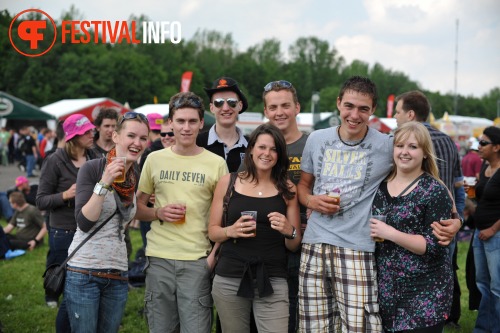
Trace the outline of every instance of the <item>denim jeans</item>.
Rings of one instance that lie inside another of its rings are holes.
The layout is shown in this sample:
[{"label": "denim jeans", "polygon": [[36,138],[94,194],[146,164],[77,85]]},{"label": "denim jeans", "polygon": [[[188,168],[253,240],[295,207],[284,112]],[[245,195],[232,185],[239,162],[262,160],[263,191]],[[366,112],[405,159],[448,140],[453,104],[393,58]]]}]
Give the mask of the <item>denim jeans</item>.
[{"label": "denim jeans", "polygon": [[[68,257],[68,249],[72,242],[75,231],[74,231],[51,227],[49,233],[49,250],[47,254],[47,267],[54,263],[61,264]],[[64,296],[60,305],[56,319],[56,332],[61,333],[70,332],[70,325]],[[47,301],[57,301],[57,297],[46,293],[45,297]]]},{"label": "denim jeans", "polygon": [[33,171],[35,167],[36,160],[33,154],[29,155],[28,154],[24,157],[26,157],[26,172],[28,177],[33,176]]},{"label": "denim jeans", "polygon": [[478,238],[480,230],[476,230],[474,235],[473,246],[474,256],[476,271],[476,284],[482,296],[478,311],[475,327],[473,333],[496,333],[500,332],[500,242],[500,232],[498,232],[492,237],[484,242]]},{"label": "denim jeans", "polygon": [[[67,271],[65,285],[65,297],[71,325],[72,332],[77,333],[99,333],[118,332],[121,320],[123,316],[128,295],[128,282],[126,281],[97,277],[90,275],[71,271]],[[106,272],[109,270],[103,269],[89,269],[98,272]],[[121,276],[128,277],[128,272],[123,272]],[[79,269],[90,270],[85,268],[74,267]]]},{"label": "denim jeans", "polygon": [[13,215],[13,210],[8,199],[7,193],[5,192],[0,192],[0,217],[3,216],[8,223],[10,219]]}]

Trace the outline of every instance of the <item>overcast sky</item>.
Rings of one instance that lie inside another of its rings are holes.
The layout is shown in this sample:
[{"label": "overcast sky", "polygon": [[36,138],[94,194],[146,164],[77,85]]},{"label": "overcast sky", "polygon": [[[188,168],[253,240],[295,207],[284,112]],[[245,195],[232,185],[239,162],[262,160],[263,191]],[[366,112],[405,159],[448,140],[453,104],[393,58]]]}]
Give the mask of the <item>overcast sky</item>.
[{"label": "overcast sky", "polygon": [[77,2],[64,1],[4,0],[0,8],[7,8],[12,15],[29,8],[41,8],[57,21],[73,2],[85,20],[127,20],[131,14],[139,16],[143,14],[153,21],[179,21],[182,26],[182,37],[189,40],[198,29],[215,30],[224,33],[231,33],[241,52],[265,39],[274,38],[280,39],[283,52],[299,37],[315,36],[326,41],[344,57],[347,63],[357,59],[373,64],[378,62],[388,69],[402,72],[421,84],[422,88],[443,93],[454,93],[455,71],[456,20],[459,19],[458,40],[458,94],[480,97],[494,87],[500,87],[500,1],[496,0],[295,0],[186,0],[180,1],[166,0],[88,0]]}]

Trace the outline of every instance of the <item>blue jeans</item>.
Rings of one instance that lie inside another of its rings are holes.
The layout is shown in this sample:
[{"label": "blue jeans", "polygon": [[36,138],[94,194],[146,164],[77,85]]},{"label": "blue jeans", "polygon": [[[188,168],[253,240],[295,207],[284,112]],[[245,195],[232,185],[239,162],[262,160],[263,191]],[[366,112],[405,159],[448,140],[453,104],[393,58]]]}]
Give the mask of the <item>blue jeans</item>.
[{"label": "blue jeans", "polygon": [[[71,271],[67,271],[65,285],[65,295],[71,326],[72,332],[77,333],[99,333],[118,332],[121,321],[124,313],[128,295],[128,282],[126,281],[97,277],[90,275]],[[100,272],[107,272],[107,269],[90,269],[93,271]],[[120,276],[127,277],[129,272],[125,271]],[[85,268],[78,269],[89,270]]]},{"label": "blue jeans", "polygon": [[26,157],[26,172],[28,177],[33,176],[33,171],[35,167],[36,160],[33,154],[29,155],[28,154],[24,157]]},{"label": "blue jeans", "polygon": [[0,218],[3,214],[3,216],[8,223],[10,219],[13,215],[13,210],[9,202],[6,192],[0,192]]},{"label": "blue jeans", "polygon": [[[49,250],[47,254],[47,267],[55,263],[62,264],[68,255],[68,249],[72,242],[75,231],[74,231],[51,227],[49,233]],[[66,307],[66,302],[64,296],[60,305],[56,319],[56,332],[59,333],[70,332],[70,324]],[[57,296],[46,293],[45,297],[47,301],[57,301]]]},{"label": "blue jeans", "polygon": [[482,241],[478,237],[480,230],[476,230],[474,235],[473,246],[474,256],[476,271],[476,284],[482,296],[478,311],[475,327],[473,333],[496,333],[500,332],[500,242],[500,232],[498,232],[492,237],[486,241]]}]

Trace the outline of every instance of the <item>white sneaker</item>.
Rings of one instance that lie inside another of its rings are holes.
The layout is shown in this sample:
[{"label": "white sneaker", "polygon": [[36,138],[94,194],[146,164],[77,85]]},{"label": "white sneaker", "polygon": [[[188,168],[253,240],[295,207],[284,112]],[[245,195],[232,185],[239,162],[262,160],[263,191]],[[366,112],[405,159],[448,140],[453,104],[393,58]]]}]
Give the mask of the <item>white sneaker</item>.
[{"label": "white sneaker", "polygon": [[58,304],[56,301],[47,301],[46,304],[49,308],[57,308]]}]

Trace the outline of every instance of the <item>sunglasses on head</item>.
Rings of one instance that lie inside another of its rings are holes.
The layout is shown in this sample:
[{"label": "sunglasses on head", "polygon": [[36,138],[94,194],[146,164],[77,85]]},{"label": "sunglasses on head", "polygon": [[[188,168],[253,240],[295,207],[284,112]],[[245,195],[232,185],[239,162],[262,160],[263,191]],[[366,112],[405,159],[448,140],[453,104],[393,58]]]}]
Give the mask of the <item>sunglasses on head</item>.
[{"label": "sunglasses on head", "polygon": [[228,98],[226,99],[222,98],[218,98],[214,100],[213,103],[215,107],[220,108],[223,106],[224,102],[227,102],[228,106],[232,108],[235,108],[239,102],[238,99],[234,98]]},{"label": "sunglasses on head", "polygon": [[137,119],[137,118],[139,119],[148,125],[149,128],[149,123],[147,118],[144,114],[136,112],[130,111],[132,112],[127,112],[124,114],[123,115],[119,123],[120,125],[126,120]]},{"label": "sunglasses on head", "polygon": [[173,101],[173,105],[174,109],[178,109],[184,107],[191,107],[198,108],[198,109],[202,107],[201,101],[198,99],[192,96],[188,97],[182,96]]},{"label": "sunglasses on head", "polygon": [[488,144],[493,144],[491,141],[481,140],[478,142],[479,145],[484,147],[485,146],[490,145]]},{"label": "sunglasses on head", "polygon": [[281,88],[288,89],[292,88],[292,84],[289,82],[284,80],[281,80],[277,81],[272,81],[265,85],[264,90],[265,92],[269,92],[270,91],[274,88]]},{"label": "sunglasses on head", "polygon": [[174,132],[162,132],[160,133],[161,137],[164,137],[169,136],[167,137],[172,137],[174,136]]}]

